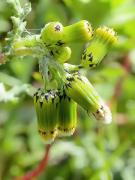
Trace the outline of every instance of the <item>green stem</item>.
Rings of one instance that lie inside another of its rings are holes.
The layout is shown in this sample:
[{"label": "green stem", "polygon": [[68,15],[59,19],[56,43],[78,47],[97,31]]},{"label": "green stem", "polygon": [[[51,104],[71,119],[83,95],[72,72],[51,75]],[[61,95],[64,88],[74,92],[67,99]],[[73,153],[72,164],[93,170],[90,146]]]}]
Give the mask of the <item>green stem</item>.
[{"label": "green stem", "polygon": [[51,67],[52,68],[49,68],[50,71],[52,75],[52,80],[56,79],[55,80],[57,81],[57,85],[58,89],[61,89],[63,86],[63,82],[58,71],[55,69]]},{"label": "green stem", "polygon": [[50,71],[52,72],[54,77],[57,81],[58,87],[59,89],[63,88],[64,85],[66,80],[66,73],[64,69],[62,64],[57,63],[55,60],[51,59],[50,58],[49,63]]},{"label": "green stem", "polygon": [[34,35],[32,36],[28,36],[24,38],[16,38],[13,43],[11,51],[12,54],[13,52],[13,55],[25,56],[29,55],[37,57],[40,57],[47,53],[47,49],[40,39],[40,35]]},{"label": "green stem", "polygon": [[48,69],[48,64],[49,60],[47,56],[44,57],[39,60],[39,71],[41,74],[44,82],[44,86],[45,90],[47,89],[47,85],[49,84]]},{"label": "green stem", "polygon": [[24,37],[26,38],[19,38],[14,41],[13,45],[14,49],[18,48],[27,47],[37,47],[35,46],[43,47],[43,45],[44,45],[40,39],[40,35],[30,35],[28,36]]},{"label": "green stem", "polygon": [[12,55],[15,56],[30,56],[39,57],[44,53],[43,50],[37,47],[30,48],[26,47],[21,48],[15,49],[12,51]]},{"label": "green stem", "polygon": [[57,72],[58,71],[60,75],[60,77],[62,81],[66,81],[64,80],[66,79],[65,72],[63,67],[64,66],[58,63],[54,60],[51,58],[50,57],[49,62],[50,67],[54,68],[54,70],[55,68]]}]

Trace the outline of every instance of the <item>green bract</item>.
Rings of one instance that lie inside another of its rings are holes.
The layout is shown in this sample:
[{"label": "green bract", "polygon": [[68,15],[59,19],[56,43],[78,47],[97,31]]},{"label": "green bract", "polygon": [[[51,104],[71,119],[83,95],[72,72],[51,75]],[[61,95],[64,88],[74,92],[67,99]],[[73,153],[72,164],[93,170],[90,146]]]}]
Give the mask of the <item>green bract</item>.
[{"label": "green bract", "polygon": [[73,134],[75,130],[77,122],[77,106],[76,102],[75,102],[65,94],[65,91],[62,95],[60,94],[59,96],[60,100],[58,104],[59,114],[58,132],[58,135],[61,136],[69,136]]},{"label": "green bract", "polygon": [[54,91],[50,91],[46,93],[45,94],[44,90],[39,89],[34,95],[34,103],[37,115],[38,125],[38,131],[41,136],[46,142],[47,143],[51,143],[55,138],[57,136],[58,116],[57,104],[59,100],[56,92]]},{"label": "green bract", "polygon": [[13,48],[16,49],[17,49],[21,48],[25,46],[26,47],[33,47],[38,46],[38,45],[40,42],[40,35],[31,35],[33,36],[28,36],[24,38],[20,38],[16,41],[13,43]]}]

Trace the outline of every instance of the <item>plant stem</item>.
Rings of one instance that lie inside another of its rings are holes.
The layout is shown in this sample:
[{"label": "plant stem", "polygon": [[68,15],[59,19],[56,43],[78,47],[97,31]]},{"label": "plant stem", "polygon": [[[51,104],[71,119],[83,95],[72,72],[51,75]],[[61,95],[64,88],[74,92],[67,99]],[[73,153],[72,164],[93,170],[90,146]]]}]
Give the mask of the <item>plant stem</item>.
[{"label": "plant stem", "polygon": [[37,47],[33,48],[23,47],[24,48],[19,48],[13,51],[13,54],[16,56],[27,56],[40,57],[41,55],[42,53],[43,55],[43,51],[39,48],[35,48]]},{"label": "plant stem", "polygon": [[16,180],[31,180],[35,178],[35,180],[37,176],[38,177],[44,170],[45,172],[45,168],[46,169],[49,157],[49,153],[51,148],[51,146],[49,143],[46,147],[46,149],[45,154],[43,158],[37,167],[33,170],[29,172],[25,175],[19,178],[15,179]]},{"label": "plant stem", "polygon": [[123,57],[122,62],[122,66],[126,73],[121,77],[119,78],[116,84],[113,96],[112,97],[110,104],[111,106],[113,103],[113,101],[114,103],[121,94],[122,92],[122,86],[124,81],[127,77],[131,70],[131,65],[130,60],[128,56],[129,55],[127,55]]},{"label": "plant stem", "polygon": [[44,86],[45,90],[46,90],[49,83],[49,79],[48,72],[49,74],[48,65],[49,60],[47,56],[44,56],[46,57],[41,57],[43,58],[39,59],[39,71],[42,76],[44,82]]},{"label": "plant stem", "polygon": [[0,53],[0,65],[5,63],[5,55],[2,53]]}]

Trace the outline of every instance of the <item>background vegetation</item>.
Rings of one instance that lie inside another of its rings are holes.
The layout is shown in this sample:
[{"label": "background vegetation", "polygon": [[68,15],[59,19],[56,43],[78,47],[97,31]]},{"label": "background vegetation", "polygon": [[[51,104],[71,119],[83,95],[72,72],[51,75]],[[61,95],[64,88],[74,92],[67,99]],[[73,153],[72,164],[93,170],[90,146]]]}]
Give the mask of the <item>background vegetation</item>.
[{"label": "background vegetation", "polygon": [[[78,110],[78,125],[75,135],[69,138],[63,138],[56,140],[51,149],[50,158],[47,169],[40,175],[39,180],[112,180],[134,180],[135,176],[135,86],[135,4],[134,0],[31,0],[32,6],[32,11],[27,18],[27,28],[30,29],[31,33],[35,32],[39,33],[44,24],[51,21],[59,21],[66,25],[70,24],[79,20],[84,19],[89,20],[94,28],[102,25],[106,25],[112,27],[118,32],[119,40],[118,46],[111,50],[102,63],[95,69],[85,72],[99,93],[110,105],[113,115],[113,123],[110,125],[98,125],[98,123],[88,118],[87,114],[80,108]],[[0,180],[9,180],[16,176],[21,176],[36,166],[43,157],[45,150],[45,146],[43,142],[40,138],[37,132],[35,112],[33,106],[33,101],[29,94],[31,91],[27,84],[31,84],[36,87],[41,86],[42,82],[38,73],[37,59],[26,57],[21,60],[17,58],[0,67]],[[7,5],[5,0],[0,0],[0,50],[4,43],[4,39],[7,33],[12,27],[10,18],[13,12],[11,8]],[[71,61],[77,64],[79,62],[83,48],[82,44],[72,44],[73,51]],[[22,4],[26,1],[21,0]]]}]

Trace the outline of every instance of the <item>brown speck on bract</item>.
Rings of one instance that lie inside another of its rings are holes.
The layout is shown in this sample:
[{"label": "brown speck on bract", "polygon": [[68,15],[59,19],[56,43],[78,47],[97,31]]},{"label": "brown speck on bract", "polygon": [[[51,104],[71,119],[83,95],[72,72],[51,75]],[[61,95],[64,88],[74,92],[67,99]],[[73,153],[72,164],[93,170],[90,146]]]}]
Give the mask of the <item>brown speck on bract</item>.
[{"label": "brown speck on bract", "polygon": [[56,25],[55,27],[55,31],[60,31],[61,27],[60,29],[60,25]]}]

